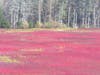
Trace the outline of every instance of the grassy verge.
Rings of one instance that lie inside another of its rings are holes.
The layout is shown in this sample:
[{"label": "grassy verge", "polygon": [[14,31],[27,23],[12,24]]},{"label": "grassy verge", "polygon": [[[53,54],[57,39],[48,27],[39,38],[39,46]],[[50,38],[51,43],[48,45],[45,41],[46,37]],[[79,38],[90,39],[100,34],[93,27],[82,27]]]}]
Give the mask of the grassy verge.
[{"label": "grassy verge", "polygon": [[4,33],[2,32],[6,33],[5,32],[11,33],[9,32],[27,32],[40,31],[44,31],[42,30],[49,31],[60,31],[73,32],[100,32],[100,29],[82,29],[70,28],[66,28],[58,29],[60,28],[53,29],[55,28],[50,29],[46,28],[32,28],[30,29],[0,29],[0,33]]}]

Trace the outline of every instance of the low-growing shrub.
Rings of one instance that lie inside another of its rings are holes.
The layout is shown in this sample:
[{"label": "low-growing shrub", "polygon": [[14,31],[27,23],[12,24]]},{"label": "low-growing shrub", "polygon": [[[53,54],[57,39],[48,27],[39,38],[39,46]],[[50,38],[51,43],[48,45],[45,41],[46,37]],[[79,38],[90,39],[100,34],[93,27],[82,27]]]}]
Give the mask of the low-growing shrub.
[{"label": "low-growing shrub", "polygon": [[5,19],[3,12],[3,11],[0,7],[0,28],[9,28],[10,26],[9,22]]},{"label": "low-growing shrub", "polygon": [[45,23],[44,27],[45,25],[45,28],[66,28],[66,25],[64,24],[62,24],[56,21],[53,21]]},{"label": "low-growing shrub", "polygon": [[34,27],[33,22],[29,21],[28,24],[29,22],[29,28],[34,28],[35,26]]},{"label": "low-growing shrub", "polygon": [[22,22],[17,22],[17,27],[18,29],[22,28]]},{"label": "low-growing shrub", "polygon": [[24,20],[23,22],[22,20],[22,28],[25,29],[29,28],[29,24],[28,21]]},{"label": "low-growing shrub", "polygon": [[38,22],[35,24],[35,28],[42,28],[43,24],[43,23]]},{"label": "low-growing shrub", "polygon": [[17,23],[17,28],[20,29],[25,29],[29,28],[29,23],[25,20]]}]

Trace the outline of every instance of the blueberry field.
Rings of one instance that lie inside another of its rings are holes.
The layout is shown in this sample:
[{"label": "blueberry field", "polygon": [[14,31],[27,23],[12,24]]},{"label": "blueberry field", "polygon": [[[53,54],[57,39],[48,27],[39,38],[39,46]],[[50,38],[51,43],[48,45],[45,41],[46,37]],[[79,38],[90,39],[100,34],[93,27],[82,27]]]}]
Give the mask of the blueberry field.
[{"label": "blueberry field", "polygon": [[29,31],[22,31],[24,32],[18,31],[19,32],[1,30],[0,33],[0,75],[99,75],[100,73],[100,35],[100,31],[96,29],[85,30],[83,29],[84,30],[79,30],[73,31],[75,30],[69,31],[53,31],[47,30]]}]

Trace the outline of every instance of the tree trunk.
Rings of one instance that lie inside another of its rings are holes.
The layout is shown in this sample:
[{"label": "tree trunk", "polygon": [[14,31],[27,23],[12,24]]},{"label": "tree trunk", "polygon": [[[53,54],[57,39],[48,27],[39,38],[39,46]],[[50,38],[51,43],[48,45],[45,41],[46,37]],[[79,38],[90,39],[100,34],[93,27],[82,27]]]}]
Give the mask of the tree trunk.
[{"label": "tree trunk", "polygon": [[49,22],[51,22],[52,18],[52,0],[49,0]]},{"label": "tree trunk", "polygon": [[71,9],[69,6],[68,13],[68,27],[70,27],[70,15],[71,11],[70,13]]},{"label": "tree trunk", "polygon": [[96,11],[94,6],[94,28],[96,28]]},{"label": "tree trunk", "polygon": [[40,25],[42,21],[41,20],[41,14],[42,4],[42,0],[39,0],[38,9],[38,21]]}]

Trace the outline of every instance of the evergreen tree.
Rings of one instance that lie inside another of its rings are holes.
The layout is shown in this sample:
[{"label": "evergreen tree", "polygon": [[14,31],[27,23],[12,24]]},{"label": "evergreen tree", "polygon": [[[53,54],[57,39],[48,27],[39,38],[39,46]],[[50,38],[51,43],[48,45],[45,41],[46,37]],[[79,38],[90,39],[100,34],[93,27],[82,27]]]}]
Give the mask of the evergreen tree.
[{"label": "evergreen tree", "polygon": [[4,17],[2,8],[0,8],[0,28],[9,28],[10,27],[8,22],[7,21]]}]

